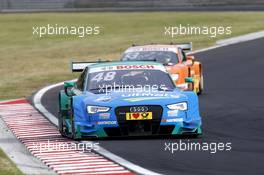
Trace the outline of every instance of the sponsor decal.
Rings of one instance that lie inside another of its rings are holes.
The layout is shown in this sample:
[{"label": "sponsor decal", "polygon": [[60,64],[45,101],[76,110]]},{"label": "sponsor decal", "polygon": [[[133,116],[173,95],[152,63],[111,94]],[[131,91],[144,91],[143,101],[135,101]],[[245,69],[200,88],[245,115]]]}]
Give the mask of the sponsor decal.
[{"label": "sponsor decal", "polygon": [[162,122],[172,123],[179,122],[183,122],[183,118],[175,118],[173,119],[163,119]]},{"label": "sponsor decal", "polygon": [[126,113],[126,120],[151,120],[152,118],[152,112],[140,112],[136,113],[130,112],[132,113]]},{"label": "sponsor decal", "polygon": [[180,96],[178,95],[173,95],[173,94],[169,96],[172,98],[180,98]]},{"label": "sponsor decal", "polygon": [[99,67],[92,68],[88,71],[90,72],[88,73],[101,72],[112,70],[114,71],[117,70],[135,70],[139,69],[152,70],[157,70],[164,71],[165,73],[166,69],[166,68],[162,66],[158,65],[119,65],[115,66]]},{"label": "sponsor decal", "polygon": [[140,97],[136,98],[132,98],[122,99],[129,102],[136,102],[150,100],[155,100],[162,99],[165,97]]},{"label": "sponsor decal", "polygon": [[103,96],[98,98],[94,101],[101,102],[107,102],[111,100],[112,98],[108,96]]},{"label": "sponsor decal", "polygon": [[103,66],[102,71],[108,71],[116,69],[112,66],[107,66],[109,67],[104,67]]},{"label": "sponsor decal", "polygon": [[99,118],[102,119],[109,119],[110,117],[110,113],[99,113]]},{"label": "sponsor decal", "polygon": [[134,69],[155,69],[155,66],[153,65],[120,65],[116,67],[117,70],[121,70]]},{"label": "sponsor decal", "polygon": [[142,51],[169,51],[169,48],[165,47],[146,47],[148,48],[143,48]]},{"label": "sponsor decal", "polygon": [[154,93],[156,94],[152,93],[131,93],[129,94],[122,94],[122,97],[169,97],[169,94],[165,93]]},{"label": "sponsor decal", "polygon": [[117,121],[98,121],[97,124],[100,125],[113,125],[117,124]]},{"label": "sponsor decal", "polygon": [[178,110],[169,110],[168,112],[167,110],[168,117],[170,117],[174,116],[174,117],[178,115]]},{"label": "sponsor decal", "polygon": [[181,97],[178,95],[169,94],[165,93],[159,93],[155,94],[151,93],[132,93],[130,94],[122,94],[122,97],[136,97],[134,98],[128,98],[124,99],[125,101],[134,102],[148,100],[153,100],[162,99],[166,97],[172,98],[176,98],[177,99]]},{"label": "sponsor decal", "polygon": [[177,53],[177,47],[176,47],[172,45],[173,46],[167,47],[160,46],[144,47],[134,47],[127,50],[126,53],[130,52],[134,52],[149,51],[164,51],[164,52],[168,51],[172,52]]}]

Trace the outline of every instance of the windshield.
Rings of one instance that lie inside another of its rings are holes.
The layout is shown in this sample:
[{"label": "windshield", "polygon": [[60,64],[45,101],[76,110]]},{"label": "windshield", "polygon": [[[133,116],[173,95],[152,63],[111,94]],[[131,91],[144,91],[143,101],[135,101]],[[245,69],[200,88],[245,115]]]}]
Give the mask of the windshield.
[{"label": "windshield", "polygon": [[122,59],[124,61],[156,61],[165,64],[170,63],[177,64],[178,62],[177,54],[173,52],[167,51],[140,51],[136,52],[136,51],[134,52],[128,52],[123,54]]},{"label": "windshield", "polygon": [[175,86],[168,73],[160,70],[151,70],[138,69],[134,70],[114,70],[104,71],[89,73],[88,76],[87,87],[88,91],[95,93],[102,93],[116,89],[120,89],[124,92],[125,89],[130,91],[135,90],[135,92],[138,92],[138,89],[141,88],[142,92],[157,90],[158,91],[169,91],[174,90]]}]

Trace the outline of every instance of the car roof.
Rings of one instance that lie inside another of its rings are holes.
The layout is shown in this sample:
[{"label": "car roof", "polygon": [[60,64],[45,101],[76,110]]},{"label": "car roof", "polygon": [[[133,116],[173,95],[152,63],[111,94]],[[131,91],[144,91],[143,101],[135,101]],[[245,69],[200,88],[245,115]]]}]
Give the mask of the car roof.
[{"label": "car roof", "polygon": [[170,51],[176,53],[178,53],[178,48],[180,48],[176,45],[170,45],[154,44],[156,45],[152,44],[154,45],[147,45],[137,46],[129,47],[125,52],[125,53],[129,52],[133,52],[148,51]]}]

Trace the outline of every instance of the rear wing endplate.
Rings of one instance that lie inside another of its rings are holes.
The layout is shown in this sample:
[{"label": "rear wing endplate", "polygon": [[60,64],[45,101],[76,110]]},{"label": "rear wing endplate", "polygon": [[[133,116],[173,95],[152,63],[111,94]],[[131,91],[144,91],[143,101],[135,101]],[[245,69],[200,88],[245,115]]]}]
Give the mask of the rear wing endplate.
[{"label": "rear wing endplate", "polygon": [[72,61],[71,64],[71,68],[72,72],[82,72],[87,66],[97,63],[95,62],[82,62]]},{"label": "rear wing endplate", "polygon": [[188,51],[192,51],[192,42],[188,43],[178,44],[175,44],[183,50]]},{"label": "rear wing endplate", "polygon": [[94,64],[106,62],[109,62],[109,60],[103,61],[99,60],[97,61],[93,61],[89,62],[83,61],[71,61],[71,68],[72,72],[82,72],[86,67],[91,65]]}]

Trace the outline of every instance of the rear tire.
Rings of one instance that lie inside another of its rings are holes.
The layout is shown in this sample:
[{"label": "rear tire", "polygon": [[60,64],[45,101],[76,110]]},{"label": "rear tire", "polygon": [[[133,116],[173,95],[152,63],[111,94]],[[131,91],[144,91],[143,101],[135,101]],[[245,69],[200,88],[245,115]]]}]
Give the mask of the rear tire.
[{"label": "rear tire", "polygon": [[204,90],[204,83],[203,72],[201,71],[200,79],[199,86],[199,90],[198,95],[202,94]]},{"label": "rear tire", "polygon": [[73,117],[71,125],[72,129],[71,138],[74,140],[76,140],[76,131],[74,122],[74,118]]},{"label": "rear tire", "polygon": [[59,105],[58,120],[58,129],[60,133],[63,137],[66,137],[66,134],[64,130],[63,117],[61,110],[61,97],[59,93]]},{"label": "rear tire", "polygon": [[63,137],[67,137],[67,134],[65,133],[63,121],[60,111],[59,113],[58,126],[58,128],[60,133]]}]

